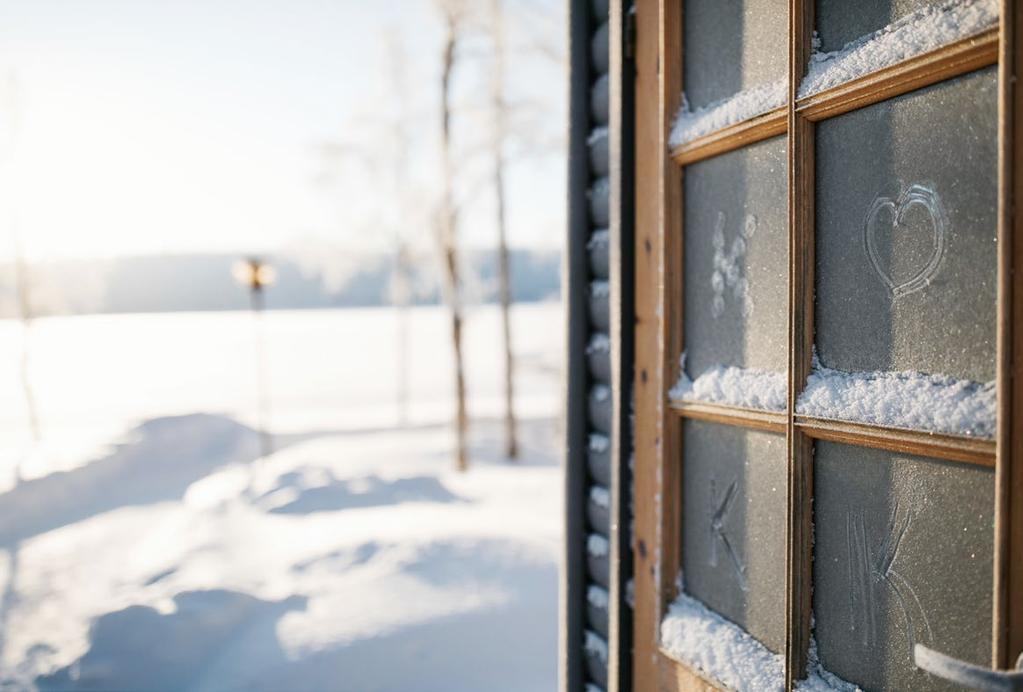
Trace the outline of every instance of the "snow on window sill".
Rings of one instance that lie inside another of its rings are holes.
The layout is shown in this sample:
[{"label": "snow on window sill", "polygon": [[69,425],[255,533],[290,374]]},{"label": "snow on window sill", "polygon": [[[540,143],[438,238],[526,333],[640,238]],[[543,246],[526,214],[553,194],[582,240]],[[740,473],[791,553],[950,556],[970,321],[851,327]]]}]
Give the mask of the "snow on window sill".
[{"label": "snow on window sill", "polygon": [[785,373],[756,369],[717,365],[700,374],[695,380],[691,380],[686,372],[684,353],[681,358],[681,374],[677,383],[669,392],[669,399],[674,402],[713,403],[767,411],[784,412],[787,407],[787,377]]},{"label": "snow on window sill", "polygon": [[814,368],[797,403],[796,413],[835,420],[986,439],[993,438],[996,430],[996,388],[994,382],[982,383],[910,371],[898,372],[846,372],[823,367],[815,360]]},{"label": "snow on window sill", "polygon": [[999,17],[999,6],[997,0],[949,0],[941,4],[920,9],[873,33],[852,41],[840,50],[824,53],[815,52],[811,57],[807,74],[800,85],[798,98],[816,94],[870,73],[977,34],[997,25]]},{"label": "snow on window sill", "polygon": [[[731,689],[755,692],[780,691],[784,689],[784,663],[782,655],[774,653],[738,626],[722,617],[691,597],[681,594],[669,607],[660,629],[661,647],[670,657]],[[796,685],[796,689],[808,692],[824,692],[834,690],[850,692],[859,688],[822,669],[816,661],[815,647],[811,647],[810,675]]]},{"label": "snow on window sill", "polygon": [[[805,78],[799,86],[798,98],[805,98],[853,80],[862,76],[983,32],[997,25],[999,18],[998,0],[948,0],[940,5],[922,8],[873,33],[856,39],[837,51],[812,53]],[[674,148],[728,127],[785,106],[788,98],[786,78],[752,87],[692,111],[683,93],[683,104],[674,120],[668,140],[669,147]]]},{"label": "snow on window sill", "polygon": [[788,81],[783,79],[753,87],[695,110],[690,110],[687,99],[683,93],[683,105],[676,117],[669,136],[669,146],[673,148],[729,126],[768,112],[785,105],[788,97]]}]

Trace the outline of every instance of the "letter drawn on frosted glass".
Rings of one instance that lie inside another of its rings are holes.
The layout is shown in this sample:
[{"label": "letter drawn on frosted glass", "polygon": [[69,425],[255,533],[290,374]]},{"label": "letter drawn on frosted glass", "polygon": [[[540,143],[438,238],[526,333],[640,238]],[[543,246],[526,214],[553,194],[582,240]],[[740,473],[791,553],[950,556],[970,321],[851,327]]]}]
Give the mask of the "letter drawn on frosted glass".
[{"label": "letter drawn on frosted glass", "polygon": [[855,632],[858,628],[864,647],[871,647],[878,643],[878,606],[886,590],[892,594],[904,621],[909,654],[912,658],[918,630],[925,634],[924,643],[930,643],[933,637],[929,622],[914,588],[895,566],[901,545],[909,530],[913,515],[909,509],[900,515],[898,500],[893,507],[884,534],[874,547],[868,541],[863,512],[848,512],[846,529],[849,581],[850,629]]},{"label": "letter drawn on frosted glass", "polygon": [[717,567],[719,544],[725,552],[734,571],[740,587],[744,592],[748,590],[746,575],[746,567],[734,548],[725,528],[725,524],[730,510],[738,494],[738,478],[732,480],[728,486],[722,493],[718,493],[715,480],[711,478],[711,495],[713,507],[710,524],[711,538],[711,546],[709,562],[710,567]]},{"label": "letter drawn on frosted glass", "polygon": [[[944,255],[948,222],[938,194],[922,185],[914,184],[900,194],[897,200],[886,197],[876,197],[866,216],[864,227],[864,244],[871,264],[896,299],[927,287],[936,273]],[[926,213],[932,244],[931,254],[918,269],[907,277],[895,277],[889,262],[883,261],[879,248],[882,234],[893,234],[899,231],[908,230],[907,215],[915,206],[923,209]]]},{"label": "letter drawn on frosted glass", "polygon": [[752,311],[752,299],[750,294],[748,281],[744,274],[743,264],[747,253],[748,243],[756,231],[757,221],[755,216],[747,215],[743,226],[733,241],[729,253],[725,252],[725,236],[726,214],[719,210],[712,239],[714,250],[713,264],[714,270],[711,279],[711,284],[714,294],[711,314],[717,319],[725,312],[725,288],[730,288],[744,315],[749,316]]}]

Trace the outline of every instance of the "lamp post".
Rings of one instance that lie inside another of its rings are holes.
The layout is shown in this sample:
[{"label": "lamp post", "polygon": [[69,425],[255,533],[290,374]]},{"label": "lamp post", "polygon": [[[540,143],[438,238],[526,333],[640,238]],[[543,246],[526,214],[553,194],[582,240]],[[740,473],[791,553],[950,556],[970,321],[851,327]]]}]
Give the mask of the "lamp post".
[{"label": "lamp post", "polygon": [[265,458],[273,452],[272,440],[268,429],[269,405],[265,347],[262,328],[262,314],[265,307],[265,290],[276,281],[276,271],[267,263],[256,257],[250,257],[236,263],[232,271],[234,278],[248,288],[250,293],[250,308],[253,314],[256,360],[257,406],[257,425],[261,447],[261,456]]}]

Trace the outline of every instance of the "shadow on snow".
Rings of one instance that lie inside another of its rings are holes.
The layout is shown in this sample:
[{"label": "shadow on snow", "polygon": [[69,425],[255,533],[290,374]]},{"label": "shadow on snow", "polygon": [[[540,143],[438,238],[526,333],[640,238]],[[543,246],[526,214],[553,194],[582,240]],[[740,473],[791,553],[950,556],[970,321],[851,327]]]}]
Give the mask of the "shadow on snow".
[{"label": "shadow on snow", "polygon": [[[414,502],[462,502],[461,498],[447,490],[436,477],[422,476],[384,480],[375,475],[346,480],[330,476],[328,482],[310,487],[306,484],[304,474],[298,471],[281,474],[275,487],[259,498],[258,503],[262,505],[271,504],[267,512],[278,514],[304,514]],[[275,495],[291,498],[282,504],[275,504]]]},{"label": "shadow on snow", "polygon": [[[227,590],[181,592],[174,599],[177,611],[165,615],[149,607],[133,606],[99,617],[90,629],[89,650],[73,664],[35,680],[41,690],[201,690],[205,689],[387,691],[407,690],[456,692],[485,689],[500,692],[546,689],[556,672],[557,569],[554,562],[511,541],[493,539],[430,544],[399,568],[404,574],[443,588],[503,590],[505,599],[476,609],[402,627],[303,655],[285,655],[275,627],[284,613],[306,609],[307,598],[297,594],[276,603]],[[362,560],[371,560],[379,548],[371,547],[359,553]]]},{"label": "shadow on snow", "polygon": [[41,478],[24,481],[0,496],[0,546],[10,546],[31,537],[120,507],[143,505],[181,498],[190,484],[219,468],[235,462],[250,462],[259,457],[258,438],[253,430],[227,417],[205,414],[193,414],[150,420],[138,426],[132,433],[129,441],[119,445],[109,455],[72,470],[53,473]]},{"label": "shadow on snow", "polygon": [[151,607],[133,606],[101,616],[90,627],[90,648],[82,657],[69,666],[35,680],[40,690],[183,690],[192,687],[217,667],[218,661],[235,646],[244,647],[262,662],[285,661],[275,631],[277,620],[288,611],[305,609],[306,598],[293,596],[278,602],[264,601],[242,593],[227,590],[184,591],[173,598],[177,611],[164,615]]}]

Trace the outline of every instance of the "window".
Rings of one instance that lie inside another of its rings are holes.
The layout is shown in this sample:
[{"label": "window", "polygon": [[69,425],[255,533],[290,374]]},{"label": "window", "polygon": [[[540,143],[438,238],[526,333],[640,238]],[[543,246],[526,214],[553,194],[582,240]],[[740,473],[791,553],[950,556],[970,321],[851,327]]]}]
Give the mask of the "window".
[{"label": "window", "polygon": [[806,677],[825,688],[847,682],[868,689],[954,689],[951,683],[916,666],[916,644],[978,666],[1008,668],[1023,647],[1021,524],[1020,422],[1008,414],[1021,386],[1013,370],[1013,303],[1011,193],[1014,92],[1005,77],[1020,59],[1013,43],[1014,4],[984,0],[880,0],[863,4],[839,0],[687,0],[637,3],[637,366],[636,689],[790,688]]}]

